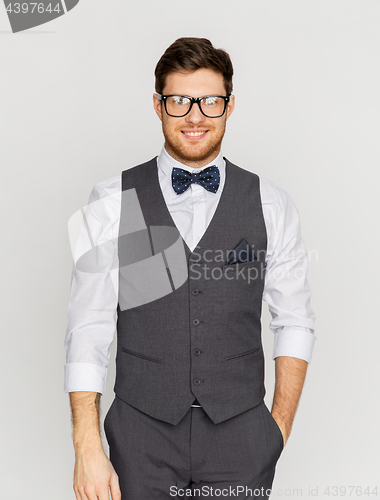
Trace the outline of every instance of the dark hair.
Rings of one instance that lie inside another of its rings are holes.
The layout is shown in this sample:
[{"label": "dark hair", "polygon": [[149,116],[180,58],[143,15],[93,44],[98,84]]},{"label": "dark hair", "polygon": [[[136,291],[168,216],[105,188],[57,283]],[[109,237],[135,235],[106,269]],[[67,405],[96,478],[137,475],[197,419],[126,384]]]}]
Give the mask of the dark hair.
[{"label": "dark hair", "polygon": [[233,66],[229,54],[222,49],[215,49],[209,39],[204,38],[186,37],[178,38],[178,39],[168,47],[158,62],[155,69],[155,91],[162,94],[165,85],[167,76],[171,73],[178,71],[193,71],[203,68],[211,69],[222,74],[225,88],[227,95],[231,94],[233,86],[232,82],[233,70]]}]

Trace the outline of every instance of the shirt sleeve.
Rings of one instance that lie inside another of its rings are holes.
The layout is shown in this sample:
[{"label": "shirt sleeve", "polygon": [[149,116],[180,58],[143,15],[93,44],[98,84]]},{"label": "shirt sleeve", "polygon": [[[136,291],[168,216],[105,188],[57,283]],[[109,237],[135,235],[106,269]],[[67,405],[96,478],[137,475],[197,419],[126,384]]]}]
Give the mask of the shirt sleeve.
[{"label": "shirt sleeve", "polygon": [[268,181],[263,180],[261,184],[263,211],[267,229],[268,241],[265,282],[263,300],[267,302],[272,318],[270,328],[274,334],[273,359],[279,356],[289,356],[303,359],[310,363],[315,341],[314,326],[315,316],[310,303],[311,292],[307,278],[308,264],[308,257],[305,245],[301,237],[300,220],[299,214],[293,202],[287,193]]},{"label": "shirt sleeve", "polygon": [[117,194],[113,196],[99,185],[94,186],[90,195],[88,204],[84,210],[80,210],[70,219],[69,226],[70,240],[74,239],[73,233],[78,233],[72,245],[73,262],[66,331],[64,346],[66,353],[66,363],[64,367],[64,392],[83,391],[91,391],[103,394],[105,390],[111,347],[116,327],[118,295],[118,260],[115,233],[117,226]]}]

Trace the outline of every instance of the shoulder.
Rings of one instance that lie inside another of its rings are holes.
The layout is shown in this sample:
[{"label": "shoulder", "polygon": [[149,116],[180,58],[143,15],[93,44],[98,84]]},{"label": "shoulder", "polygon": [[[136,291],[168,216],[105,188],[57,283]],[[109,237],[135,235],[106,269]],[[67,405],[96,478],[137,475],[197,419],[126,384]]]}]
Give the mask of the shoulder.
[{"label": "shoulder", "polygon": [[124,170],[95,184],[92,189],[88,203],[109,197],[114,198],[120,197],[121,191],[122,191],[123,175],[127,175],[133,178],[138,176],[144,171],[149,168],[156,167],[156,157],[148,161]]},{"label": "shoulder", "polygon": [[291,230],[297,222],[299,218],[298,212],[290,196],[286,191],[267,179],[260,177],[260,192],[264,218],[266,223],[269,239],[274,242],[282,230]]},{"label": "shoulder", "polygon": [[279,210],[284,210],[289,199],[289,196],[286,191],[267,179],[259,177],[260,187],[261,200],[263,205],[270,206],[274,209]]},{"label": "shoulder", "polygon": [[120,173],[99,182],[94,185],[91,192],[90,196],[89,203],[93,201],[120,193],[121,185],[121,171]]},{"label": "shoulder", "polygon": [[293,233],[298,231],[299,219],[299,213],[293,201],[288,193],[283,189],[279,187],[272,182],[264,178],[260,178],[260,192],[264,218],[270,235],[273,240],[283,231]]},{"label": "shoulder", "polygon": [[253,184],[259,185],[260,191],[261,202],[265,211],[269,211],[270,210],[276,212],[276,218],[279,218],[280,214],[284,211],[291,200],[286,191],[267,179],[259,176],[259,175],[252,171],[237,165],[233,163],[224,157],[225,161],[232,167],[232,171],[241,178],[241,181],[247,182],[251,185],[250,181],[252,180]]},{"label": "shoulder", "polygon": [[121,172],[98,182],[94,185],[89,196],[88,203],[86,207],[86,216],[93,221],[94,226],[96,221],[101,222],[102,226],[106,227],[117,222],[119,215],[121,203]]}]

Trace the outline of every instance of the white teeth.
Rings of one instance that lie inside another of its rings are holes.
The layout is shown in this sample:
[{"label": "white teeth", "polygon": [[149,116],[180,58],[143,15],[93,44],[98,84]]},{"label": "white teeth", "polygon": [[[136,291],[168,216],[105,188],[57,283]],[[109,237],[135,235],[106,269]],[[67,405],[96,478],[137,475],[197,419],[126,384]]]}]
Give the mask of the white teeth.
[{"label": "white teeth", "polygon": [[185,132],[184,131],[185,135],[194,136],[199,136],[204,134],[205,132],[205,131],[203,132]]}]

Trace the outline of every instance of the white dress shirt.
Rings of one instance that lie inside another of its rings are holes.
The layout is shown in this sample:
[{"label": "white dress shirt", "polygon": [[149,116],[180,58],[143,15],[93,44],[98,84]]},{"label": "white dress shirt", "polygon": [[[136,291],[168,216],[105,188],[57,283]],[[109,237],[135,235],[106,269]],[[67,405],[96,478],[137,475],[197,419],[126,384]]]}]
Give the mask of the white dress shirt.
[{"label": "white dress shirt", "polygon": [[[86,209],[86,226],[82,226],[73,249],[74,264],[73,265],[66,334],[64,344],[66,355],[64,383],[64,392],[85,391],[104,393],[112,344],[116,328],[118,296],[118,276],[117,267],[109,272],[87,273],[77,268],[78,257],[84,253],[89,240],[93,246],[112,241],[108,248],[107,260],[115,262],[117,258],[117,241],[119,228],[121,199],[121,173],[96,184],[93,188]],[[306,249],[301,237],[299,215],[295,206],[287,193],[266,179],[260,178],[260,191],[267,236],[266,268],[263,299],[268,304],[272,319],[269,325],[274,334],[273,359],[279,356],[289,356],[311,361],[312,352],[316,338],[313,331],[315,316],[310,304],[310,289],[306,278],[308,263]],[[195,249],[207,228],[217,208],[225,181],[225,162],[221,152],[215,160],[199,169],[191,168],[172,158],[163,147],[157,161],[159,182],[166,204],[176,226],[191,251]],[[171,174],[173,166],[198,172],[211,165],[216,165],[220,171],[220,185],[216,193],[210,192],[198,184],[192,184],[184,193],[177,195],[172,187]]]}]

